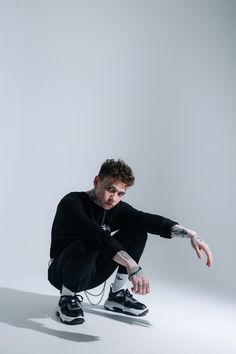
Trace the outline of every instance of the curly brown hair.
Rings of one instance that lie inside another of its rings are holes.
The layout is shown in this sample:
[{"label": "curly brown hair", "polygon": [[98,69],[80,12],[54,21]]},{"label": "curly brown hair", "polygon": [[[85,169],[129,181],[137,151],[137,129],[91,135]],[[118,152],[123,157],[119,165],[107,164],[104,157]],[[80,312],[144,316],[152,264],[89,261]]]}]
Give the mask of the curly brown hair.
[{"label": "curly brown hair", "polygon": [[101,167],[98,175],[101,180],[105,177],[110,176],[114,178],[119,180],[124,183],[129,187],[133,185],[135,180],[132,170],[122,159],[115,160],[113,159],[107,159],[102,165]]}]

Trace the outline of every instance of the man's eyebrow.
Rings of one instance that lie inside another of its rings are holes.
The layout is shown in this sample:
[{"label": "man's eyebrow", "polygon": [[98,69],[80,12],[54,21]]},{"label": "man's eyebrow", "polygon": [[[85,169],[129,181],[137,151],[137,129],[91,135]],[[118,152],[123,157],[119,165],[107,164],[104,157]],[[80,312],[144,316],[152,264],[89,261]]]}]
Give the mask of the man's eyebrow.
[{"label": "man's eyebrow", "polygon": [[[114,185],[110,185],[110,188],[113,188],[117,193],[117,189]],[[118,190],[118,193],[122,193],[124,194],[127,192],[125,191],[121,191],[119,192]]]}]

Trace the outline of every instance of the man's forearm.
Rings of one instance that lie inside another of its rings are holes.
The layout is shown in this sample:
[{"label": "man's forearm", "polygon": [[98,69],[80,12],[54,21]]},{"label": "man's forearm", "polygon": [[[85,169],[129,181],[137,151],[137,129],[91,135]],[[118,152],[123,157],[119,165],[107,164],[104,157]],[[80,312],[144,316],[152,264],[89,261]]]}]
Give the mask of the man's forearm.
[{"label": "man's forearm", "polygon": [[202,241],[201,240],[199,236],[196,232],[192,230],[179,225],[174,225],[171,229],[171,236],[173,237],[188,238],[192,240],[198,241]]},{"label": "man's forearm", "polygon": [[123,266],[127,268],[129,274],[134,266],[137,266],[137,264],[125,251],[121,250],[122,251],[117,252],[113,258],[114,261]]}]

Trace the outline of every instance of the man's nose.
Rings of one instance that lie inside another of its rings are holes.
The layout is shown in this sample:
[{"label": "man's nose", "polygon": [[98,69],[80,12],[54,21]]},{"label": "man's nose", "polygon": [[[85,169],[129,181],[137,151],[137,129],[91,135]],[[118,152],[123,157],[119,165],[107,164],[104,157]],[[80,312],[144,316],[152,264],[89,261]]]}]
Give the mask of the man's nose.
[{"label": "man's nose", "polygon": [[113,194],[110,196],[111,203],[112,201],[113,203],[117,200],[117,196]]}]

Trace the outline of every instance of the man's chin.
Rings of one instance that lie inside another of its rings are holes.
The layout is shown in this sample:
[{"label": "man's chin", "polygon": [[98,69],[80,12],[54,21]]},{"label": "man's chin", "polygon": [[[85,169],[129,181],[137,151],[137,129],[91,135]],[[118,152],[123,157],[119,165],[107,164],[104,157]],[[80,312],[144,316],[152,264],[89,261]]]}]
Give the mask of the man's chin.
[{"label": "man's chin", "polygon": [[108,210],[114,207],[114,205],[106,202],[103,207],[104,209]]}]

